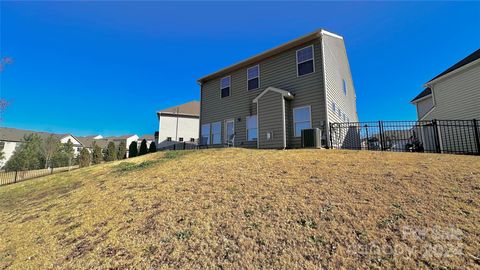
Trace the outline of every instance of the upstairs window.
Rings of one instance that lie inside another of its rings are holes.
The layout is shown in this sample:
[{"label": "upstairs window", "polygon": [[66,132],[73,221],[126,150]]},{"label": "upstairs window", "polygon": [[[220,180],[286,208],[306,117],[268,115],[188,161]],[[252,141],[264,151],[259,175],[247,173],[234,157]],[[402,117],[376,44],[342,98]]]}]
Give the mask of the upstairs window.
[{"label": "upstairs window", "polygon": [[221,122],[215,122],[217,123],[212,123],[212,144],[220,144],[221,142]]},{"label": "upstairs window", "polygon": [[296,53],[297,67],[297,75],[300,76],[306,75],[314,72],[314,58],[313,45],[306,47],[299,50],[298,49]]},{"label": "upstairs window", "polygon": [[251,116],[247,116],[246,120],[247,132],[247,141],[253,141],[257,140],[258,136],[257,121],[257,115],[253,115]]},{"label": "upstairs window", "polygon": [[346,97],[347,94],[347,86],[346,81],[344,78],[342,81],[342,86],[343,92]]},{"label": "upstairs window", "polygon": [[332,102],[332,110],[335,114],[336,110],[336,106],[335,102]]},{"label": "upstairs window", "polygon": [[338,109],[338,115],[341,119],[342,116],[342,112],[341,109]]},{"label": "upstairs window", "polygon": [[194,138],[190,138],[190,142],[195,142],[195,139]]},{"label": "upstairs window", "polygon": [[294,126],[294,135],[295,137],[299,137],[301,136],[301,132],[302,130],[311,128],[311,115],[310,106],[305,106],[303,107],[294,108],[293,110]]},{"label": "upstairs window", "polygon": [[166,141],[167,140],[168,141],[172,141],[172,138],[171,137],[167,137]]},{"label": "upstairs window", "polygon": [[250,90],[258,89],[259,87],[259,65],[256,65],[256,66],[248,68],[247,71],[247,89]]},{"label": "upstairs window", "polygon": [[221,79],[220,85],[221,91],[221,96],[222,98],[230,96],[231,78],[232,77],[228,76]]},{"label": "upstairs window", "polygon": [[183,137],[180,137],[179,140],[181,142],[183,142]]}]

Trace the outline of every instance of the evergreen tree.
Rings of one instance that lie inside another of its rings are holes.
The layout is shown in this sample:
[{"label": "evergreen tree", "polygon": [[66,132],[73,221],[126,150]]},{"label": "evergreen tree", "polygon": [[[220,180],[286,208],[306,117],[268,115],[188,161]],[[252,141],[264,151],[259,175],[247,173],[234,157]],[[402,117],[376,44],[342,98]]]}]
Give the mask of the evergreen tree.
[{"label": "evergreen tree", "polygon": [[51,159],[51,163],[52,167],[63,167],[70,166],[73,164],[74,154],[73,144],[69,139],[68,142],[59,146],[56,151],[53,155]]},{"label": "evergreen tree", "polygon": [[95,164],[100,164],[103,160],[102,150],[100,146],[99,146],[95,143],[94,142],[92,153],[92,163]]},{"label": "evergreen tree", "polygon": [[112,161],[116,160],[117,156],[116,149],[115,145],[113,141],[112,141],[108,143],[105,153],[105,161]]},{"label": "evergreen tree", "polygon": [[121,141],[118,147],[117,152],[117,158],[118,160],[125,159],[126,157],[126,143],[125,141]]},{"label": "evergreen tree", "polygon": [[153,153],[157,151],[155,142],[152,141],[150,144],[149,149],[149,153]]},{"label": "evergreen tree", "polygon": [[30,135],[25,135],[22,142],[8,161],[4,167],[5,171],[25,170],[29,170],[40,169],[44,163],[43,162],[42,152],[41,148],[42,140],[37,134],[28,134]]},{"label": "evergreen tree", "polygon": [[91,156],[89,151],[85,148],[83,148],[80,152],[79,156],[78,157],[78,162],[80,167],[86,167],[90,165],[91,161]]},{"label": "evergreen tree", "polygon": [[134,157],[136,157],[138,154],[137,142],[135,141],[131,142],[131,143],[129,147],[129,158]]},{"label": "evergreen tree", "polygon": [[148,149],[146,140],[144,138],[141,143],[139,152],[138,154],[139,156],[144,155],[148,153]]}]

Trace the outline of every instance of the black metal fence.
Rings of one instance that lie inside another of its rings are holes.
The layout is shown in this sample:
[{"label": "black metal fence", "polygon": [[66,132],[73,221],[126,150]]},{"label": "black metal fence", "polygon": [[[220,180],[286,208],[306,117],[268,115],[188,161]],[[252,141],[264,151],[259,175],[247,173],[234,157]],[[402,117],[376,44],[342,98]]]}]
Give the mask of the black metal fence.
[{"label": "black metal fence", "polygon": [[407,152],[447,153],[456,154],[480,155],[480,131],[479,120],[446,120],[412,121],[394,121],[360,122],[330,123],[330,143],[332,148],[339,149],[371,150],[384,151]]},{"label": "black metal fence", "polygon": [[187,150],[198,149],[198,145],[196,143],[182,142],[176,142],[166,146],[160,147],[156,150],[158,151],[175,150]]},{"label": "black metal fence", "polygon": [[68,171],[73,170],[79,168],[78,164],[73,166],[62,167],[54,168],[42,169],[34,170],[22,171],[0,172],[0,186],[20,182],[26,180],[56,173]]}]

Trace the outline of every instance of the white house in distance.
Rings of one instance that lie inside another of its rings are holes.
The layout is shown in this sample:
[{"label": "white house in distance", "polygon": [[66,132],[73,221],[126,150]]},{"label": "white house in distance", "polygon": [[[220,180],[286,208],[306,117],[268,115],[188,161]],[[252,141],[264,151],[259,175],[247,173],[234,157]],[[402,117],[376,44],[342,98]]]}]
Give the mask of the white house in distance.
[{"label": "white house in distance", "polygon": [[200,103],[197,101],[192,101],[187,103],[158,111],[157,113],[159,124],[157,147],[165,147],[177,142],[186,142],[193,143],[197,142],[199,133]]},{"label": "white house in distance", "polygon": [[0,127],[0,149],[4,154],[4,159],[0,161],[0,168],[3,167],[13,154],[16,148],[23,142],[24,136],[32,134],[37,134],[40,138],[45,139],[52,135],[61,143],[66,143],[70,140],[73,144],[74,152],[75,156],[79,153],[83,146],[81,142],[74,136],[70,134],[57,134],[45,132],[38,132],[29,130],[25,130],[12,128]]}]

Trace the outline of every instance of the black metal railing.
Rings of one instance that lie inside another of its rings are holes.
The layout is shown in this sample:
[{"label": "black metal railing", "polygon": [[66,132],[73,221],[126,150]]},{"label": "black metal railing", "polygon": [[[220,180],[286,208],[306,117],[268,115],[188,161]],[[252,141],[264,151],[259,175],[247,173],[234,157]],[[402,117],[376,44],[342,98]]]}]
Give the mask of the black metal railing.
[{"label": "black metal railing", "polygon": [[159,147],[157,150],[157,151],[176,150],[188,150],[197,149],[198,147],[199,146],[195,143],[187,142],[176,142],[174,143],[173,143],[163,147]]},{"label": "black metal railing", "polygon": [[391,121],[330,123],[330,144],[333,149],[340,149],[371,150],[384,151],[407,152],[447,153],[456,154],[480,155],[480,129],[479,120],[439,120],[417,121]]}]

